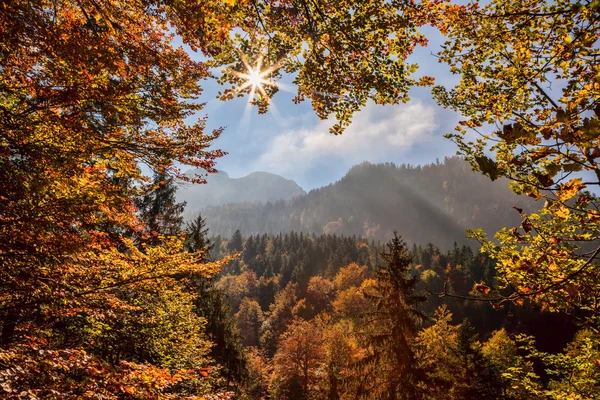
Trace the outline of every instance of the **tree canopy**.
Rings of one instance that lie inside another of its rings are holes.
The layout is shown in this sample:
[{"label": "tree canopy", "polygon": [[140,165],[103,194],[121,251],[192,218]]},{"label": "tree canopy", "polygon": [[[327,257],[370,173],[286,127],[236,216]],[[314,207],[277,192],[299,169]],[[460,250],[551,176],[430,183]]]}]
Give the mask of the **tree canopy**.
[{"label": "tree canopy", "polygon": [[[0,294],[2,390],[10,396],[69,398],[141,398],[199,396],[219,387],[217,366],[210,381],[205,379],[212,370],[204,316],[199,314],[194,278],[212,276],[232,258],[207,263],[201,253],[185,251],[179,206],[171,201],[158,205],[160,198],[172,196],[171,177],[202,182],[202,176],[188,178],[177,169],[183,164],[210,173],[224,152],[210,147],[223,129],[206,132],[200,97],[203,80],[215,78],[225,86],[219,97],[224,100],[248,94],[261,113],[266,111],[282,74],[294,74],[298,102],[309,99],[318,117],[338,120],[330,132],[340,135],[368,100],[382,105],[406,102],[412,86],[431,86],[439,104],[457,111],[464,118],[450,137],[471,166],[491,178],[508,177],[513,191],[545,202],[537,214],[515,209],[522,221],[520,226],[498,232],[494,242],[478,231],[472,233],[482,244],[482,250],[497,261],[495,280],[476,283],[473,297],[499,308],[531,299],[546,310],[567,312],[589,326],[591,334],[581,335],[568,351],[579,361],[595,355],[600,321],[598,262],[600,250],[600,207],[591,189],[600,187],[600,50],[600,0],[530,0],[526,1],[376,0],[105,0],[6,0],[0,6]],[[301,280],[307,266],[298,265],[262,282],[264,299],[275,299],[263,324],[271,324],[258,341],[267,341],[278,372],[286,356],[274,346],[279,338],[301,348],[297,333],[308,329],[316,340],[316,359],[301,366],[303,391],[310,394],[309,381],[320,373],[314,361],[328,360],[330,368],[344,367],[345,360],[332,360],[332,346],[353,348],[352,340],[316,324],[295,321],[317,311],[296,299],[298,287],[291,280]],[[428,44],[423,26],[434,27],[447,41],[435,55],[460,78],[456,87],[435,86],[435,77],[418,77],[409,57],[416,47]],[[457,348],[472,365],[485,365],[472,337],[465,333]],[[325,308],[334,286],[316,278],[311,289]],[[225,319],[212,328],[228,327],[227,340],[235,341],[234,325]],[[244,250],[240,231],[228,247],[233,251]],[[202,61],[195,61],[175,40],[202,54]],[[561,374],[552,390],[560,394],[568,390]],[[568,359],[551,359],[560,371],[571,368]],[[576,388],[583,394],[595,389],[585,379]],[[206,309],[221,310],[218,294]],[[254,372],[263,359],[258,352],[252,356]],[[166,206],[173,215],[167,219],[155,209]],[[143,171],[145,166],[157,174],[155,183]],[[278,278],[286,282],[285,291],[277,293]],[[457,295],[444,285],[441,296]],[[360,293],[346,293],[346,303]],[[138,240],[138,233],[156,240]],[[202,233],[201,218],[194,229]],[[590,371],[594,362],[582,361]]]}]

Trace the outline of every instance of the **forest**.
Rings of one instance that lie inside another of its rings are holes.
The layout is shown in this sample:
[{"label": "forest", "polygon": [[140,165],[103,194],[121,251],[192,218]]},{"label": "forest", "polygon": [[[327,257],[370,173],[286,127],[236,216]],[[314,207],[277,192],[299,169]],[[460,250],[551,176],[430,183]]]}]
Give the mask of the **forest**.
[{"label": "forest", "polygon": [[[341,399],[600,399],[600,0],[358,0],[7,0],[0,2],[0,399],[241,399]],[[241,157],[246,149],[226,139],[235,133],[225,127],[239,116],[213,123],[203,92],[216,85],[218,102],[247,101],[244,109],[267,116],[276,113],[274,99],[291,90],[293,107],[308,106],[335,140],[348,133],[368,106],[409,106],[416,93],[427,93],[429,101],[455,117],[443,121],[444,137],[457,155],[433,164],[364,163],[353,168],[339,182],[284,201],[211,207],[184,220],[185,204],[177,200],[178,184],[204,185],[227,153]],[[445,72],[412,61],[418,52],[427,52]]]},{"label": "forest", "polygon": [[512,226],[520,222],[520,215],[511,207],[517,207],[528,213],[536,211],[542,206],[530,197],[518,196],[509,189],[506,180],[493,182],[480,174],[474,173],[468,163],[457,157],[447,157],[441,162],[415,166],[408,164],[381,163],[375,164],[364,162],[351,168],[343,178],[333,184],[312,190],[308,194],[296,196],[291,199],[266,202],[241,202],[200,208],[212,235],[231,236],[238,228],[243,235],[286,232],[325,233],[350,236],[357,235],[382,241],[390,238],[396,229],[407,242],[423,244],[433,242],[442,247],[449,248],[455,242],[466,243],[465,228],[481,228],[487,232],[494,232],[505,226]]}]

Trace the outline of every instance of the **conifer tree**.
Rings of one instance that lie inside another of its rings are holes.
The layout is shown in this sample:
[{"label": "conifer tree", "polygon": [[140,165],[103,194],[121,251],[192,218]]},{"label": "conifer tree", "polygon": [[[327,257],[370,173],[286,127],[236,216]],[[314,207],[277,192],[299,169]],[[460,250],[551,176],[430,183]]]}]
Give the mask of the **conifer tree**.
[{"label": "conifer tree", "polygon": [[[211,349],[211,355],[224,369],[223,374],[229,382],[240,383],[245,380],[247,374],[246,359],[242,344],[243,339],[235,327],[235,322],[231,314],[231,310],[225,299],[225,292],[217,288],[214,277],[195,276],[193,281],[198,295],[196,303],[196,312],[207,320],[206,330],[208,335],[215,345]],[[188,251],[193,252],[203,251],[202,256],[203,261],[210,261],[210,252],[214,246],[208,237],[208,229],[204,218],[199,213],[195,220],[187,224],[187,236],[185,244]]]},{"label": "conifer tree", "polygon": [[148,239],[151,244],[156,244],[158,241],[158,235],[165,235],[172,236],[180,233],[183,221],[183,213],[186,203],[177,203],[175,197],[177,189],[173,178],[163,173],[158,173],[154,175],[153,186],[154,189],[138,200],[138,206],[140,218],[145,224],[145,234],[150,237]]},{"label": "conifer tree", "polygon": [[236,230],[228,244],[228,249],[231,251],[241,251],[243,248],[243,239],[240,230],[238,230],[240,229]]},{"label": "conifer tree", "polygon": [[186,245],[186,249],[191,252],[195,252],[202,251],[202,260],[211,260],[210,253],[215,246],[208,237],[208,229],[206,226],[206,219],[199,213],[193,221],[187,224],[186,233],[187,231]]},{"label": "conifer tree", "polygon": [[469,322],[465,319],[458,329],[457,340],[457,375],[453,391],[453,399],[473,400],[484,399],[493,399],[502,397],[502,383],[500,375],[497,369],[484,357],[482,352],[476,341],[477,336],[474,329]]},{"label": "conifer tree", "polygon": [[417,387],[414,383],[418,372],[415,368],[414,356],[411,346],[413,339],[416,335],[420,324],[425,318],[424,314],[418,310],[418,306],[425,301],[426,297],[415,293],[418,280],[417,276],[411,276],[410,269],[411,261],[406,244],[395,232],[392,240],[386,244],[387,249],[381,255],[385,263],[377,272],[377,294],[372,296],[376,302],[376,309],[373,321],[376,325],[368,337],[374,348],[372,361],[380,365],[380,374],[385,375],[382,396],[391,400],[414,398]]}]

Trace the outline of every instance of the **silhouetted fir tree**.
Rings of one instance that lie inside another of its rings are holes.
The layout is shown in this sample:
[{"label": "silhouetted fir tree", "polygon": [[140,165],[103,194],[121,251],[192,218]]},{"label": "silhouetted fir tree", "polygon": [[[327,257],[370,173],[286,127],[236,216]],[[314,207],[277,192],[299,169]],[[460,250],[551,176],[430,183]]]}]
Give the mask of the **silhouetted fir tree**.
[{"label": "silhouetted fir tree", "polygon": [[154,189],[139,199],[137,203],[140,219],[145,223],[145,232],[149,237],[147,240],[152,244],[158,243],[158,235],[177,235],[181,230],[183,219],[183,213],[186,203],[177,203],[175,197],[177,188],[174,182],[173,178],[164,173],[158,173],[154,175],[153,183]]},{"label": "silhouetted fir tree", "polygon": [[415,368],[414,357],[411,345],[412,341],[426,317],[417,307],[426,301],[426,297],[415,293],[418,280],[417,276],[411,276],[411,259],[404,241],[394,231],[394,238],[386,244],[387,249],[381,255],[385,264],[379,267],[376,276],[378,294],[373,298],[376,302],[376,310],[374,322],[380,326],[368,337],[374,346],[373,361],[383,364],[387,375],[387,399],[411,399],[417,397],[415,380],[419,379],[420,373]]},{"label": "silhouetted fir tree", "polygon": [[497,399],[502,397],[503,393],[503,383],[499,372],[483,355],[481,351],[476,345],[477,334],[467,319],[465,319],[458,330],[457,355],[457,376],[455,376],[455,381],[452,398],[458,400],[466,400]]},{"label": "silhouetted fir tree", "polygon": [[208,237],[208,228],[206,228],[206,221],[200,213],[198,216],[191,222],[187,224],[186,232],[187,234],[185,245],[187,251],[194,252],[203,251],[202,258],[204,260],[211,260],[211,252],[215,246]]},{"label": "silhouetted fir tree", "polygon": [[243,239],[240,231],[239,229],[235,231],[235,232],[230,240],[228,244],[228,248],[229,250],[234,252],[241,251],[243,248]]}]

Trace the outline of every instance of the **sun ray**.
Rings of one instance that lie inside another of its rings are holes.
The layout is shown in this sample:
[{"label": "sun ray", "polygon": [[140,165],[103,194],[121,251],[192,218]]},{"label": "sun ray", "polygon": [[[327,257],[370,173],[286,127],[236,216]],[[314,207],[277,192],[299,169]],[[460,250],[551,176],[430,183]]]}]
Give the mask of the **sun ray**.
[{"label": "sun ray", "polygon": [[233,75],[245,81],[235,90],[235,94],[242,92],[250,87],[250,95],[249,102],[251,102],[257,92],[263,100],[269,102],[269,97],[267,92],[265,89],[266,86],[279,87],[278,83],[267,78],[275,71],[282,67],[283,63],[281,61],[272,65],[267,68],[263,69],[264,56],[262,54],[258,56],[253,67],[249,62],[245,54],[240,51],[238,51],[240,58],[245,69],[245,72],[231,71]]}]

